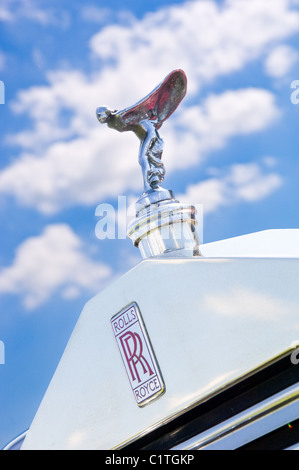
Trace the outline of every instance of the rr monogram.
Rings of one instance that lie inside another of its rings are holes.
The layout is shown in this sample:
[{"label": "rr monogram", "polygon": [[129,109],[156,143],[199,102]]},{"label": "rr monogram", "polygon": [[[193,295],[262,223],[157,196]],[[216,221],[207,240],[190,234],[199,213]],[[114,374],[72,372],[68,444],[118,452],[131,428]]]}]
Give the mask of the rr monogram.
[{"label": "rr monogram", "polygon": [[134,396],[138,406],[143,406],[164,393],[165,388],[156,358],[137,304],[134,302],[111,319],[111,324],[113,331],[130,383]]},{"label": "rr monogram", "polygon": [[133,383],[137,377],[138,383],[141,383],[141,379],[138,370],[138,364],[142,369],[143,374],[149,373],[150,378],[154,373],[145,357],[143,355],[143,346],[141,338],[138,333],[127,332],[121,336],[120,340],[124,353],[131,375]]}]

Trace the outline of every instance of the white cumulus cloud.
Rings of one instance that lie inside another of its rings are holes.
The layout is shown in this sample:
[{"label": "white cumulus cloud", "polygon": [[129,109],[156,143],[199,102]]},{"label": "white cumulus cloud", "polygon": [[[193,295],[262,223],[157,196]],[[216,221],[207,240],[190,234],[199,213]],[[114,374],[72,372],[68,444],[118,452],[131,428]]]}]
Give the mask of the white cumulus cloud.
[{"label": "white cumulus cloud", "polygon": [[298,54],[291,46],[281,45],[271,51],[271,52],[267,58],[265,63],[265,67],[266,73],[270,76],[275,78],[279,78],[283,77],[288,74],[294,65],[298,60],[299,57]]},{"label": "white cumulus cloud", "polygon": [[67,11],[61,10],[58,15],[54,10],[55,9],[44,8],[44,6],[40,6],[40,2],[36,0],[1,0],[0,11],[0,22],[16,22],[20,20],[27,20],[38,23],[43,26],[51,24],[66,26],[69,20]]},{"label": "white cumulus cloud", "polygon": [[103,283],[111,274],[110,268],[102,263],[97,263],[90,259],[84,252],[83,243],[68,225],[62,224],[46,226],[41,235],[27,239],[18,247],[14,260],[11,266],[0,269],[0,294],[11,294],[20,295],[23,299],[24,307],[29,310],[38,307],[56,293],[67,299],[76,297],[85,292],[97,292],[102,287]]},{"label": "white cumulus cloud", "polygon": [[215,211],[222,207],[237,204],[241,202],[254,202],[262,199],[268,196],[279,188],[283,184],[283,180],[279,174],[273,171],[271,172],[257,163],[248,163],[246,164],[234,164],[228,169],[224,175],[212,177],[199,183],[188,186],[185,193],[178,196],[178,199],[183,202],[190,203],[203,204],[204,213],[207,214]]},{"label": "white cumulus cloud", "polygon": [[181,5],[164,8],[154,13],[147,14],[142,20],[136,21],[128,26],[110,25],[93,37],[91,41],[91,47],[95,54],[104,60],[109,59],[117,61],[117,73],[121,72],[125,82],[134,84],[133,89],[140,90],[140,75],[147,84],[155,83],[161,73],[167,74],[172,68],[182,67],[190,78],[190,93],[197,92],[201,85],[214,78],[232,73],[241,69],[249,62],[261,56],[273,42],[283,40],[299,30],[299,14],[292,6],[292,2],[288,0],[271,0],[271,7],[268,0],[229,0],[220,3],[208,0],[200,1],[188,1]]},{"label": "white cumulus cloud", "polygon": [[279,114],[273,94],[266,90],[250,88],[231,90],[199,100],[199,94],[204,84],[210,84],[213,80],[239,71],[252,61],[262,59],[282,42],[299,31],[299,15],[291,0],[271,0],[271,8],[268,0],[228,0],[220,4],[212,0],[196,0],[163,8],[140,19],[131,19],[129,25],[111,24],[103,28],[90,39],[90,48],[93,55],[95,72],[88,74],[71,69],[53,71],[47,74],[48,84],[25,89],[17,95],[13,107],[14,112],[25,114],[31,118],[33,126],[6,138],[6,142],[20,147],[20,151],[12,163],[0,172],[0,193],[14,196],[20,204],[33,207],[44,213],[52,213],[76,204],[86,205],[99,203],[104,199],[122,194],[129,189],[133,191],[142,191],[141,174],[137,164],[138,142],[135,136],[117,134],[96,122],[95,108],[101,104],[120,109],[140,100],[174,68],[183,68],[188,76],[188,95],[176,112],[165,124],[161,133],[166,142],[164,156],[167,171],[173,171],[200,163],[209,152],[224,147],[230,138],[236,135],[246,135],[268,128]]},{"label": "white cumulus cloud", "polygon": [[[0,172],[0,192],[12,195],[23,205],[32,206],[45,213],[52,213],[74,204],[91,205],[109,198],[123,194],[128,190],[142,191],[142,182],[141,173],[137,162],[138,142],[135,136],[130,134],[116,135],[112,139],[111,130],[100,126],[94,118],[82,135],[68,141],[52,143],[43,150],[43,158],[33,153],[26,152],[9,167]],[[254,89],[226,91],[222,94],[209,96],[201,106],[191,106],[183,109],[173,120],[168,122],[163,135],[167,143],[164,154],[167,170],[172,171],[199,163],[209,151],[223,147],[231,137],[261,131],[270,125],[279,115],[273,95],[266,90]],[[36,113],[40,112],[37,108]]]},{"label": "white cumulus cloud", "polygon": [[[229,139],[238,135],[247,135],[261,131],[272,125],[280,115],[279,110],[275,102],[275,98],[273,94],[266,90],[254,88],[246,88],[248,89],[228,90],[218,95],[214,94],[208,96],[201,106],[197,105],[186,107],[174,118],[175,124],[172,128],[174,134],[167,146],[171,146],[171,153],[174,159],[171,163],[178,166],[180,162],[176,161],[176,156],[180,154],[180,146],[185,147],[187,142],[194,143],[185,152],[182,148],[181,154],[185,156],[182,161],[183,166],[197,162],[209,152],[215,149],[219,149],[225,146]],[[176,128],[181,129],[182,135]]]}]

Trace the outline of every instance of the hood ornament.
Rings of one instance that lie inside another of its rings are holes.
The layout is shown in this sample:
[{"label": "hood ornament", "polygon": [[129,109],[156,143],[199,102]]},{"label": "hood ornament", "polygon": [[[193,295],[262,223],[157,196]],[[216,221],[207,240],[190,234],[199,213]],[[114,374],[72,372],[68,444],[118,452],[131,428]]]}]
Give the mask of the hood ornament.
[{"label": "hood ornament", "polygon": [[111,110],[104,106],[98,107],[96,112],[99,122],[120,132],[133,131],[140,141],[139,161],[142,171],[144,186],[144,192],[136,204],[136,219],[128,228],[128,237],[132,239],[134,245],[139,247],[143,258],[165,255],[174,256],[200,256],[198,237],[196,231],[196,212],[193,206],[182,204],[176,201],[172,192],[162,187],[165,174],[165,169],[162,159],[163,147],[164,143],[158,131],[165,122],[177,108],[187,93],[187,79],[185,73],[181,70],[174,70],[151,93],[134,105],[123,110]]}]

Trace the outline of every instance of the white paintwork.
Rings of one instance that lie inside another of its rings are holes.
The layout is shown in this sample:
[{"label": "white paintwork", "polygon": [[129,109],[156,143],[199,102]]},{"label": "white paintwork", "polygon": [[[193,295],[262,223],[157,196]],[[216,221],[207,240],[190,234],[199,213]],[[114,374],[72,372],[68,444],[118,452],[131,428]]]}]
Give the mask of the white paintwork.
[{"label": "white paintwork", "polygon": [[244,257],[299,258],[299,229],[284,229],[282,230],[268,230],[242,236],[219,241],[201,245],[201,253],[206,257]]},{"label": "white paintwork", "polygon": [[[285,351],[293,344],[299,344],[299,259],[194,259],[184,260],[162,259],[143,261],[111,286],[88,302],[84,309],[23,446],[23,450],[36,449],[110,449],[116,446],[212,394]],[[110,324],[111,318],[133,301],[138,303],[165,381],[166,393],[160,398],[143,408],[137,407]]]}]

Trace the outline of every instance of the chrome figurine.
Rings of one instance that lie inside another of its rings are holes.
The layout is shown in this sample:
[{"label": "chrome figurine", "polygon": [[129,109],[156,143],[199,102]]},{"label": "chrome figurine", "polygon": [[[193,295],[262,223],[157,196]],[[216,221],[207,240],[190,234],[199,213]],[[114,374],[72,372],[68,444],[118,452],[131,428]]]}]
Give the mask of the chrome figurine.
[{"label": "chrome figurine", "polygon": [[100,123],[105,123],[110,127],[120,132],[133,131],[140,140],[139,163],[141,165],[144,183],[144,191],[147,195],[154,191],[164,191],[160,184],[164,181],[165,172],[165,168],[162,161],[163,145],[163,141],[158,132],[162,125],[177,108],[186,94],[187,88],[187,79],[185,73],[181,70],[175,70],[168,75],[161,84],[157,87],[147,96],[136,104],[130,107],[120,111],[112,111],[104,106],[97,108],[97,117]]}]

